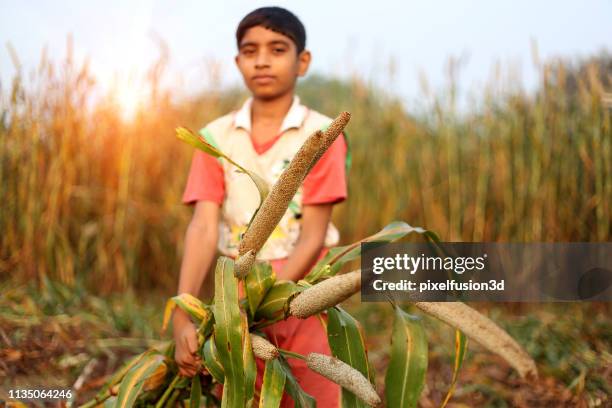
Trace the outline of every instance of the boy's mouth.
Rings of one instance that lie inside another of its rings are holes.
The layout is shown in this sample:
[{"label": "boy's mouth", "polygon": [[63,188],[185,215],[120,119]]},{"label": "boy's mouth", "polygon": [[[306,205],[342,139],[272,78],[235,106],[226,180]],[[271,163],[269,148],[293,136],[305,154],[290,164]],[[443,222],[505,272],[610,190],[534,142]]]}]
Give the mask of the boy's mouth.
[{"label": "boy's mouth", "polygon": [[275,80],[275,77],[271,75],[257,75],[252,78],[254,82],[261,85],[270,83]]}]

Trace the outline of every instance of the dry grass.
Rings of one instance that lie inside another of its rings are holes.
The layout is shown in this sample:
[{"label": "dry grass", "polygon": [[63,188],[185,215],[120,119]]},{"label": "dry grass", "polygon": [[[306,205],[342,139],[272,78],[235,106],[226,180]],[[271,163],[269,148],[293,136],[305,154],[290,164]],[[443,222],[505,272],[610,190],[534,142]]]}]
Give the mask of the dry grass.
[{"label": "dry grass", "polygon": [[[328,115],[346,109],[354,114],[348,132],[353,158],[348,201],[336,209],[335,216],[345,243],[370,234],[395,218],[436,231],[445,240],[482,241],[605,241],[611,238],[612,156],[612,133],[609,109],[603,102],[609,90],[597,65],[585,65],[578,75],[568,71],[562,62],[542,66],[539,93],[529,96],[495,78],[481,96],[483,105],[476,113],[457,113],[452,90],[439,96],[428,96],[429,102],[418,116],[409,115],[398,100],[366,86],[362,81],[343,82],[312,76],[301,85],[299,92],[306,103]],[[207,92],[205,98],[181,99],[160,85],[165,61],[161,61],[151,70],[150,96],[133,119],[125,121],[110,97],[93,98],[100,91],[86,65],[78,65],[70,56],[58,64],[43,58],[36,72],[17,75],[11,84],[3,84],[0,105],[0,197],[4,198],[0,214],[0,280],[9,276],[28,281],[46,276],[71,284],[80,280],[104,291],[137,287],[174,287],[179,268],[183,237],[191,212],[180,203],[193,150],[174,138],[174,127],[182,125],[197,129],[208,121],[238,106],[244,94],[235,91]]]}]

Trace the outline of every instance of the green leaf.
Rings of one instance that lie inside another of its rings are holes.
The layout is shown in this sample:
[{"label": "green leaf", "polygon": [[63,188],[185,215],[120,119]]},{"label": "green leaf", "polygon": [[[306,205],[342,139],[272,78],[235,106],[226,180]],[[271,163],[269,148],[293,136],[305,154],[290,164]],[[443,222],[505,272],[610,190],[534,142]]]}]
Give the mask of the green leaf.
[{"label": "green leaf", "polygon": [[421,319],[405,312],[396,305],[391,345],[390,362],[386,372],[385,385],[385,390],[387,405],[391,407],[416,407],[424,384],[428,361],[428,345]]},{"label": "green leaf", "polygon": [[116,403],[117,398],[114,396],[112,396],[105,401],[104,400],[103,407],[106,408],[114,408]]},{"label": "green leaf", "polygon": [[275,275],[270,264],[267,262],[256,262],[250,273],[245,277],[246,293],[248,300],[249,313],[252,319],[253,318],[258,307],[268,291],[274,284],[275,280]]},{"label": "green leaf", "polygon": [[264,298],[257,309],[255,316],[257,319],[262,318],[270,320],[283,316],[287,302],[290,296],[303,289],[292,281],[286,280],[281,281],[276,281],[272,287],[267,292]]},{"label": "green leaf", "polygon": [[286,378],[285,385],[285,389],[292,398],[293,399],[295,408],[316,408],[316,402],[314,398],[303,390],[295,378],[287,361],[282,357],[277,358],[280,367],[284,373]]},{"label": "green leaf", "polygon": [[204,364],[206,369],[212,376],[216,381],[220,383],[224,383],[225,373],[218,354],[214,339],[214,333],[213,336],[209,337],[205,342],[202,348],[202,352],[204,359]]},{"label": "green leaf", "polygon": [[[367,354],[362,329],[358,321],[340,307],[336,306],[327,310],[328,314],[327,332],[329,345],[333,355],[342,361],[348,364],[359,371],[373,383],[373,376],[368,363]],[[352,392],[342,388],[342,407],[367,407],[369,406],[355,396]]]},{"label": "green leaf", "polygon": [[280,361],[277,359],[267,360],[265,366],[263,382],[261,390],[259,406],[261,408],[278,408],[280,405],[285,387],[286,377],[284,370],[282,369]]},{"label": "green leaf", "polygon": [[451,384],[444,400],[440,407],[443,408],[447,405],[454,392],[459,372],[463,363],[467,349],[467,337],[459,330],[455,330],[455,354]]},{"label": "green leaf", "polygon": [[234,161],[221,151],[201,137],[197,135],[187,128],[179,127],[176,130],[176,137],[214,157],[219,158],[223,158],[238,168],[242,172],[248,175],[257,187],[260,195],[260,205],[261,205],[269,193],[270,187],[268,183],[259,175],[246,169]]},{"label": "green leaf", "polygon": [[116,408],[127,408],[132,407],[135,401],[142,389],[145,381],[164,361],[164,356],[157,353],[155,354],[150,354],[142,358],[135,366],[130,369],[121,382],[117,396],[117,399],[115,405]]},{"label": "green leaf", "polygon": [[238,282],[233,273],[233,261],[229,258],[222,256],[217,263],[215,273],[215,302],[214,306],[215,334],[214,339],[216,343],[219,358],[223,366],[225,375],[224,386],[224,397],[222,401],[222,408],[243,408],[246,402],[243,354],[243,332],[241,326],[241,315],[238,300]]},{"label": "green leaf", "polygon": [[199,372],[192,378],[191,385],[189,404],[190,408],[199,408],[202,394],[200,376]]},{"label": "green leaf", "polygon": [[413,227],[402,221],[394,221],[387,225],[380,231],[370,236],[349,245],[345,246],[331,248],[324,258],[319,261],[312,269],[304,279],[311,284],[323,278],[334,276],[341,268],[344,264],[361,256],[361,244],[369,242],[391,242],[399,239],[412,232],[416,232],[420,234],[426,234],[427,231],[419,227]]}]

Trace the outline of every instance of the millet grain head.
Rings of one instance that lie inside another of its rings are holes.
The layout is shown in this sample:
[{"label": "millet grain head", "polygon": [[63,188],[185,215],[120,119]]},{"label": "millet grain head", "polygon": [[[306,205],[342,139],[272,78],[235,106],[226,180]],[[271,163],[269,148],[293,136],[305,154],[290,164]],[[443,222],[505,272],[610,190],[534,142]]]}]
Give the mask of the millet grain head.
[{"label": "millet grain head", "polygon": [[255,261],[256,256],[255,251],[251,250],[238,257],[235,263],[234,269],[234,273],[237,278],[242,278],[246,276],[250,271]]},{"label": "millet grain head", "polygon": [[271,360],[279,356],[279,352],[277,348],[271,343],[266,339],[260,336],[250,333],[251,341],[254,355],[259,358],[266,361]]},{"label": "millet grain head", "polygon": [[251,250],[258,252],[264,244],[286,211],[289,204],[309,171],[342,131],[350,119],[350,113],[342,112],[330,125],[325,132],[317,131],[310,135],[283,172],[262,204],[241,241],[239,247],[239,254],[242,255]]},{"label": "millet grain head", "polygon": [[521,377],[537,377],[537,369],[534,361],[510,335],[485,316],[463,303],[459,302],[415,302],[415,306],[424,312],[433,316],[462,331],[465,335],[474,340],[490,351],[504,358],[511,366],[515,368]]},{"label": "millet grain head", "polygon": [[347,125],[350,120],[351,116],[350,112],[342,111],[332,122],[325,131],[324,134],[323,144],[312,162],[311,167],[315,165],[316,163],[325,152],[333,143],[342,132]]},{"label": "millet grain head", "polygon": [[360,290],[361,282],[361,271],[358,270],[344,274],[335,276],[322,281],[303,291],[290,301],[289,310],[290,315],[303,319],[321,312],[342,302]]},{"label": "millet grain head", "polygon": [[322,354],[316,353],[311,353],[307,355],[306,363],[309,368],[350,391],[367,404],[372,407],[377,406],[382,402],[369,380],[360,372],[337,358]]},{"label": "millet grain head", "polygon": [[289,204],[307,173],[309,166],[321,143],[323,136],[322,132],[318,131],[309,137],[279,178],[262,204],[241,241],[239,247],[239,254],[242,255],[251,250],[258,252],[264,244],[284,214]]}]

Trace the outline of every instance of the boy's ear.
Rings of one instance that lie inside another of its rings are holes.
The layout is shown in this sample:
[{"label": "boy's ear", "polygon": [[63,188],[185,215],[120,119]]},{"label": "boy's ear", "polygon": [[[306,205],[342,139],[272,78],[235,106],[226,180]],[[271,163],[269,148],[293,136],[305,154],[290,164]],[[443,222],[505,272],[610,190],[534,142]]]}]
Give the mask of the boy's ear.
[{"label": "boy's ear", "polygon": [[302,77],[303,76],[307,73],[311,60],[312,57],[310,51],[309,51],[305,49],[298,56],[298,76]]}]

